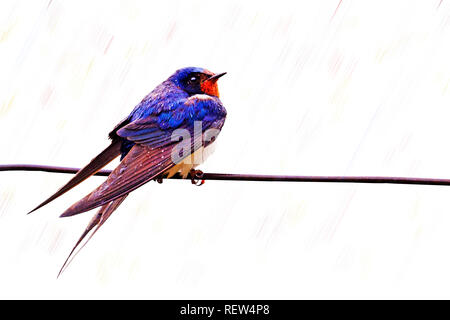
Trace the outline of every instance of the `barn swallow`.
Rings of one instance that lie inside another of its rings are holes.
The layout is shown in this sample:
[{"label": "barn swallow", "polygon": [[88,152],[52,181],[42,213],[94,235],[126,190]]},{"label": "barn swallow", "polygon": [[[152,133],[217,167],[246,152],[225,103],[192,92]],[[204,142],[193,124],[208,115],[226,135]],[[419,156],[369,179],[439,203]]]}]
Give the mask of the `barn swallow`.
[{"label": "barn swallow", "polygon": [[149,181],[162,176],[171,176],[180,171],[184,176],[199,163],[191,159],[213,142],[223,126],[227,113],[219,98],[219,92],[217,82],[225,73],[215,74],[203,68],[189,67],[178,70],[146,96],[125,119],[120,122],[109,134],[111,144],[94,158],[69,181],[54,194],[36,207],[30,213],[51,202],[94,174],[117,157],[121,156],[119,164],[99,187],[67,209],[60,217],[66,217],[76,215],[100,207],[75,245],[60,270],[61,274],[75,250],[89,233],[91,235],[84,244],[90,239],[131,192]]}]

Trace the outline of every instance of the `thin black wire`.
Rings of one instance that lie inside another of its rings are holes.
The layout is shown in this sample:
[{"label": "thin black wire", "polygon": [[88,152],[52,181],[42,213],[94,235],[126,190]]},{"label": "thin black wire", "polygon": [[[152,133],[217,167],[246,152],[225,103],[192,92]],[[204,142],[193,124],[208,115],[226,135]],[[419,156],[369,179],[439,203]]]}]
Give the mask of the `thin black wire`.
[{"label": "thin black wire", "polygon": [[[244,174],[209,173],[203,173],[195,178],[203,180],[241,181],[254,181],[277,182],[317,182],[340,183],[368,183],[401,184],[426,185],[435,185],[450,186],[450,179],[421,178],[407,177],[394,177],[372,176],[303,176],[281,175],[266,175]],[[75,174],[80,169],[78,168],[40,165],[18,164],[0,165],[0,171],[41,171],[45,172]],[[112,170],[102,170],[94,174],[98,176],[108,176]],[[184,178],[178,174],[168,179],[186,179],[191,180],[190,177]]]}]

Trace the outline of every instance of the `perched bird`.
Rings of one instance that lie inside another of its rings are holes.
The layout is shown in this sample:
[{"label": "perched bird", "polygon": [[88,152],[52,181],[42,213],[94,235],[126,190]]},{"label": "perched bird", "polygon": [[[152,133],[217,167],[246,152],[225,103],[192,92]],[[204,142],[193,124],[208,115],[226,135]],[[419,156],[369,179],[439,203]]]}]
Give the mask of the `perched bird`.
[{"label": "perched bird", "polygon": [[129,115],[116,126],[109,134],[112,143],[81,170],[67,183],[54,194],[35,208],[30,213],[49,203],[91,176],[120,155],[122,161],[111,173],[103,184],[67,209],[60,217],[72,216],[99,207],[100,209],[90,222],[61,268],[61,273],[77,247],[95,226],[90,237],[96,232],[131,192],[151,180],[163,176],[171,176],[180,171],[185,176],[201,161],[203,149],[214,141],[223,126],[227,113],[219,98],[217,80],[226,73],[215,74],[203,68],[189,67],[178,70],[166,80],[159,85],[140,102]]}]

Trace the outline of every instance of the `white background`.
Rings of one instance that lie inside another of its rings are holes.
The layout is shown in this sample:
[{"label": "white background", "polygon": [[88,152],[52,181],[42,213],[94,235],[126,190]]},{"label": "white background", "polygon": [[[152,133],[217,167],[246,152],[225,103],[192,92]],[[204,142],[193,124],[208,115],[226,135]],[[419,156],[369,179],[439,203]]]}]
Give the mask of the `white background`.
[{"label": "white background", "polygon": [[[0,2],[0,163],[28,163],[81,167],[107,145],[107,133],[152,89],[180,67],[197,66],[228,74],[219,81],[222,100],[229,114],[214,153],[200,168],[206,172],[317,175],[381,175],[450,178],[450,3],[444,0],[404,1],[154,1],[13,1]],[[56,201],[28,217],[26,213],[66,182],[70,176],[61,174],[18,172],[1,172],[0,177],[0,298],[289,298],[450,298],[450,187],[421,186],[284,183],[208,182],[198,189],[186,181],[167,181],[163,184],[149,183],[132,193],[57,281],[59,268],[94,212],[63,219],[57,217],[70,205],[101,183],[103,178],[92,178]]]}]

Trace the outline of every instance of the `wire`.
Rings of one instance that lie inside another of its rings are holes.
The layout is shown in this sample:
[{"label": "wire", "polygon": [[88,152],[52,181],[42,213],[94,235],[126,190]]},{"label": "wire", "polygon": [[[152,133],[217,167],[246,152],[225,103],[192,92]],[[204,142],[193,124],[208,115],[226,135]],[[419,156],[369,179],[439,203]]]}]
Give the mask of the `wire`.
[{"label": "wire", "polygon": [[[201,176],[195,177],[202,180],[240,181],[252,181],[275,182],[305,182],[350,183],[406,184],[421,185],[435,185],[450,186],[450,179],[421,178],[407,177],[394,177],[372,176],[303,176],[281,175],[266,175],[244,174],[210,173],[202,173]],[[39,171],[57,173],[75,174],[80,168],[75,168],[55,166],[20,164],[11,164],[9,165],[0,165],[0,171]],[[108,176],[112,170],[102,170],[94,174],[98,176]],[[191,180],[190,177],[184,178],[179,175],[175,175],[169,179],[184,179]]]}]

